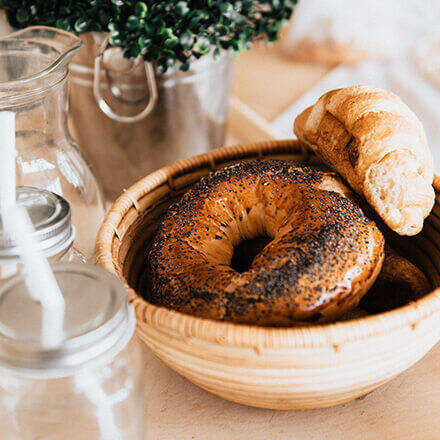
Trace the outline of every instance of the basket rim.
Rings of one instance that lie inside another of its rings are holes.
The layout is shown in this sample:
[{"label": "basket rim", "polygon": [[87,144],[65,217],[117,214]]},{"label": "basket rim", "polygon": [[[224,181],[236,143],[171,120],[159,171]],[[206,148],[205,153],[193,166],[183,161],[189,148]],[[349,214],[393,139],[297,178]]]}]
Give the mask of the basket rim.
[{"label": "basket rim", "polygon": [[[202,168],[214,168],[217,162],[238,159],[243,156],[254,154],[264,157],[264,153],[293,152],[296,148],[299,154],[303,150],[298,140],[290,139],[241,144],[219,148],[210,152],[177,161],[146,176],[122,193],[107,213],[97,235],[94,258],[95,262],[120,278],[127,289],[129,301],[134,306],[138,322],[138,331],[142,332],[145,325],[178,335],[223,345],[228,345],[258,349],[263,348],[315,347],[332,346],[337,351],[342,344],[378,336],[406,327],[413,329],[424,319],[440,311],[440,287],[434,290],[420,299],[400,308],[378,314],[352,320],[321,325],[286,328],[264,327],[216,321],[192,316],[151,304],[135,292],[119,274],[112,258],[113,239],[121,240],[118,226],[128,211],[134,207],[137,211],[137,200],[159,186],[168,183],[172,188],[172,179],[187,172]],[[440,192],[440,178],[435,174],[433,184],[435,191]]]}]

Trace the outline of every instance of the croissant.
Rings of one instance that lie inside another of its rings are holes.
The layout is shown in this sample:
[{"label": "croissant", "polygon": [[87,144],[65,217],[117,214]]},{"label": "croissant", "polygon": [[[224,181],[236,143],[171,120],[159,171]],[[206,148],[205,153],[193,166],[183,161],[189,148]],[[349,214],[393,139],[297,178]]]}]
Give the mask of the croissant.
[{"label": "croissant", "polygon": [[379,88],[367,86],[353,86],[327,92],[313,106],[308,108],[297,117],[294,124],[294,131],[299,140],[323,159],[329,166],[342,175],[354,190],[365,198],[391,229],[401,235],[415,235],[422,229],[424,220],[430,212],[434,204],[433,175],[433,160],[422,125],[414,113],[395,94]]}]

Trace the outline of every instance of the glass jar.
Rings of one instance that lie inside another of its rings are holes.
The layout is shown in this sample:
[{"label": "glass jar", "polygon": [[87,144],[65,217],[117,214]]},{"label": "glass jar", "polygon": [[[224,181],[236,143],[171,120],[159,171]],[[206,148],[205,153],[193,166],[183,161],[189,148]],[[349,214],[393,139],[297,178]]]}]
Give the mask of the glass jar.
[{"label": "glass jar", "polygon": [[17,154],[17,184],[46,189],[62,196],[70,203],[72,211],[72,220],[77,232],[77,247],[88,259],[92,256],[96,234],[103,217],[104,211],[103,199],[97,183],[87,163],[69,133],[67,126],[68,104],[68,90],[67,86],[68,64],[72,56],[82,45],[81,40],[69,33],[60,30],[44,27],[32,27],[9,35],[0,39],[0,111],[12,111],[15,116],[15,131]]},{"label": "glass jar", "polygon": [[59,348],[43,349],[41,337],[42,315],[40,305],[29,297],[22,275],[17,275],[6,282],[0,289],[0,430],[2,438],[10,440],[60,439],[79,440],[139,440],[144,438],[143,352],[139,341],[134,337],[135,321],[134,311],[127,301],[124,287],[116,277],[99,267],[84,264],[66,263],[55,263],[52,267],[65,300],[64,340]]},{"label": "glass jar", "polygon": [[[75,229],[72,225],[70,207],[67,201],[60,196],[48,191],[30,187],[17,187],[16,196],[18,205],[25,206],[35,230],[35,238],[47,259],[52,262],[59,261],[85,262],[85,258],[79,251],[74,248]],[[21,268],[18,249],[15,244],[3,229],[3,223],[0,215],[0,281],[13,275]]]}]

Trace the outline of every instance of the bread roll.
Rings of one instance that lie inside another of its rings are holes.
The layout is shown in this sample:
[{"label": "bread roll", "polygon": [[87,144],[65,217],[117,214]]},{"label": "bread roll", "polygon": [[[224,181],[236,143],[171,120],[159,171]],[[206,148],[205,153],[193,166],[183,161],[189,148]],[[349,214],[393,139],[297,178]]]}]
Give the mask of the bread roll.
[{"label": "bread roll", "polygon": [[[357,305],[362,296],[370,289],[380,271],[383,259],[384,238],[374,222],[366,217],[358,205],[347,197],[349,191],[337,176],[282,160],[265,160],[238,163],[221,169],[203,178],[170,208],[159,226],[148,256],[148,288],[143,294],[151,303],[203,318],[260,326],[292,326],[333,321]],[[258,254],[244,253],[238,248],[246,247],[251,239],[259,240],[249,247]]]},{"label": "bread roll", "polygon": [[331,91],[323,95],[314,106],[308,108],[295,119],[294,131],[299,140],[318,155],[331,167],[344,177],[356,192],[365,197],[367,201],[378,213],[390,228],[401,235],[415,235],[422,229],[424,220],[430,212],[434,204],[433,175],[433,160],[422,125],[413,112],[394,94],[379,88],[367,86],[353,86]]},{"label": "bread roll", "polygon": [[380,273],[374,285],[361,300],[361,307],[371,313],[378,313],[397,308],[407,304],[412,301],[420,299],[431,291],[431,286],[428,280],[422,271],[409,261],[388,246],[385,246],[385,259]]}]

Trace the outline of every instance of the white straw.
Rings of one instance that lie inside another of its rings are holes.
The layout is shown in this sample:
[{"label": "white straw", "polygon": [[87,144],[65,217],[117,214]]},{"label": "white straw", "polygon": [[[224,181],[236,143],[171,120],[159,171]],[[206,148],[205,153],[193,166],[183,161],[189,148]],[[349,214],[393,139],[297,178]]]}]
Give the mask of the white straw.
[{"label": "white straw", "polygon": [[0,161],[0,209],[1,211],[15,205],[16,201],[16,182],[15,159],[16,154],[15,143],[15,113],[8,111],[0,111],[0,131],[1,135],[0,148],[1,152]]},{"label": "white straw", "polygon": [[[15,159],[16,155],[15,140],[15,113],[10,111],[0,111],[0,131],[1,135],[0,148],[0,212],[16,205],[16,170]],[[0,269],[0,273],[1,278],[7,278],[13,275],[17,272],[17,263],[3,263]]]},{"label": "white straw", "polygon": [[[40,302],[43,310],[42,323],[42,343],[45,348],[51,348],[59,346],[63,339],[63,327],[65,303],[49,264],[40,251],[37,243],[34,238],[34,228],[25,209],[16,205],[16,170],[15,159],[16,155],[15,140],[15,112],[3,111],[0,114],[0,131],[1,135],[0,148],[0,210],[3,220],[4,230],[13,238],[21,257],[25,272],[25,280],[30,296]],[[7,270],[12,273],[17,267],[8,267]]]},{"label": "white straw", "polygon": [[2,211],[4,227],[14,241],[18,249],[24,268],[25,280],[29,293],[33,299],[40,302],[43,310],[42,339],[42,343],[45,348],[54,348],[59,346],[63,339],[63,326],[65,306],[64,299],[48,262],[42,254],[34,237],[34,229],[26,210],[22,207],[18,205]]},{"label": "white straw", "polygon": [[[121,431],[118,427],[116,421],[116,407],[127,398],[129,390],[125,389],[118,390],[113,394],[107,394],[110,392],[104,390],[102,385],[105,380],[101,370],[84,370],[75,375],[74,379],[77,390],[83,393],[86,397],[94,406],[100,432],[100,437],[103,440],[122,440],[123,436]],[[131,388],[132,384],[131,381],[126,381],[126,386]],[[134,438],[137,435],[132,433]]]}]

